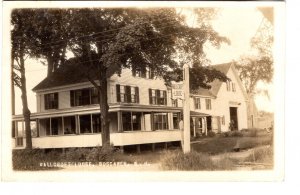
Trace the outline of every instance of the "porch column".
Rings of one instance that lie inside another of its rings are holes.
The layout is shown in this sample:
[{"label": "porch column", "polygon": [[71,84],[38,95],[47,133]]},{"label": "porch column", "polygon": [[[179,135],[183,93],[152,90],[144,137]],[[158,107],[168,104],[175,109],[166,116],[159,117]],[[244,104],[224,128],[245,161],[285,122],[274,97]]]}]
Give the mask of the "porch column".
[{"label": "porch column", "polygon": [[207,120],[205,116],[204,120],[204,124],[203,124],[205,132],[206,137],[207,135]]},{"label": "porch column", "polygon": [[192,117],[193,123],[193,136],[196,137],[196,120],[195,122],[196,118],[194,117]]},{"label": "porch column", "polygon": [[39,119],[36,119],[36,127],[37,133],[37,137],[39,137]]},{"label": "porch column", "polygon": [[155,113],[151,112],[151,118],[150,116],[151,124],[151,128],[150,126],[151,131],[154,131],[154,114]]},{"label": "porch column", "polygon": [[123,112],[119,111],[117,113],[117,121],[118,127],[117,125],[118,131],[119,132],[123,132],[123,127],[122,123],[123,125],[122,118],[122,113]]},{"label": "porch column", "polygon": [[64,124],[64,117],[62,115],[62,135],[64,135],[64,129],[65,131]]},{"label": "porch column", "polygon": [[76,130],[75,129],[77,136],[79,134],[80,130],[80,124],[79,119],[79,115],[75,115],[75,118]]}]

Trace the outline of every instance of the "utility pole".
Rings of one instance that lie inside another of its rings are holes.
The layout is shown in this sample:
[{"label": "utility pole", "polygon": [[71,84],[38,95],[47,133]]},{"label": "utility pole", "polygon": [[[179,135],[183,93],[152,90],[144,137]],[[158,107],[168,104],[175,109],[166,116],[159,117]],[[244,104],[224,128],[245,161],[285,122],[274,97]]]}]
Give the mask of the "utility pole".
[{"label": "utility pole", "polygon": [[189,98],[190,94],[189,79],[189,67],[186,63],[184,66],[183,77],[184,98],[183,113],[184,121],[183,119],[184,124],[183,143],[183,152],[185,153],[189,153],[190,151],[190,105]]}]

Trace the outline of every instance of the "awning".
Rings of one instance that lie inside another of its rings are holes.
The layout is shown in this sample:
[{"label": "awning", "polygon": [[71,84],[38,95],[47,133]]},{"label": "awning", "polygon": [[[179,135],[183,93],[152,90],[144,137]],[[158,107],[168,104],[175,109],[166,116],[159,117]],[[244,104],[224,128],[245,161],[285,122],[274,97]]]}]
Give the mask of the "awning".
[{"label": "awning", "polygon": [[204,113],[202,113],[194,111],[190,111],[190,116],[193,117],[202,117],[211,116],[211,115]]}]

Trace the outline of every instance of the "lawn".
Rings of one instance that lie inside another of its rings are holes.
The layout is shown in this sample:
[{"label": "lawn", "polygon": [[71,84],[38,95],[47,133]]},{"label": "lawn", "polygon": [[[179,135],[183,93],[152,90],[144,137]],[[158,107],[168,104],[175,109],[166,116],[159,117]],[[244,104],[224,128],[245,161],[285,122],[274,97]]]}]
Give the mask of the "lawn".
[{"label": "lawn", "polygon": [[258,146],[267,145],[271,145],[272,143],[272,136],[270,135],[263,135],[265,136],[251,137],[221,137],[221,136],[209,138],[204,138],[195,143],[192,144],[192,149],[198,152],[205,153],[212,155],[223,153],[232,152],[237,145],[242,150],[253,148]]}]

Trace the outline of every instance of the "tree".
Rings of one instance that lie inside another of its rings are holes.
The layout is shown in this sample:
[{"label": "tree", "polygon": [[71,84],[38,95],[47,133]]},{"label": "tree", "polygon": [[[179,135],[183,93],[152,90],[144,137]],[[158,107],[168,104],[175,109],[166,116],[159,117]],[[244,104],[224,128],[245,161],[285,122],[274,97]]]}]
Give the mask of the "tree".
[{"label": "tree", "polygon": [[[246,90],[248,94],[256,93],[256,84],[261,81],[268,83],[272,81],[273,73],[273,58],[272,54],[273,34],[273,29],[271,16],[267,15],[268,20],[263,18],[261,23],[257,31],[257,32],[251,40],[251,44],[252,48],[256,51],[256,55],[250,56],[242,57],[239,61],[235,62],[240,74],[240,78],[244,84]],[[270,13],[270,11],[267,12]]]},{"label": "tree", "polygon": [[45,59],[47,63],[41,62],[47,65],[47,74],[48,76],[54,72],[59,66],[59,65],[64,63],[66,59],[66,55],[68,43],[67,39],[70,39],[72,33],[69,29],[69,23],[68,23],[66,10],[58,9],[24,9],[20,10],[23,14],[32,13],[31,19],[33,22],[29,23],[29,29],[26,33],[26,36],[31,39],[30,50],[30,56],[36,58]]},{"label": "tree", "polygon": [[25,61],[27,57],[28,52],[28,47],[31,43],[29,39],[24,32],[28,31],[28,24],[31,20],[31,14],[25,14],[18,10],[13,10],[11,19],[11,23],[13,27],[11,34],[11,38],[12,48],[11,57],[13,69],[13,73],[12,78],[15,85],[21,90],[21,94],[23,109],[23,113],[25,124],[26,148],[31,149],[32,147],[31,131],[30,122],[30,117],[31,113],[28,107],[26,84],[25,65]]},{"label": "tree", "polygon": [[[81,70],[97,90],[100,104],[101,115],[102,145],[104,146],[110,144],[110,139],[108,113],[109,108],[107,96],[108,92],[107,86],[109,78],[114,74],[121,74],[122,69],[129,68],[133,71],[144,71],[149,68],[157,77],[163,77],[167,84],[172,80],[180,79],[183,64],[188,63],[192,65],[192,73],[202,73],[202,78],[193,77],[195,86],[210,86],[203,84],[215,78],[224,79],[221,75],[214,70],[208,69],[202,66],[205,58],[203,46],[206,41],[212,42],[215,46],[219,46],[223,42],[229,42],[226,38],[222,37],[216,33],[208,23],[204,23],[205,19],[204,10],[198,10],[199,21],[201,21],[201,26],[193,27],[188,26],[183,17],[176,9],[73,9],[61,10],[66,19],[66,31],[71,32],[69,36],[68,40],[59,40],[58,45],[64,45],[68,44],[75,57],[59,65],[63,67],[70,63],[79,66]],[[46,42],[40,45],[44,49],[58,44],[50,44]],[[41,50],[37,51],[36,55],[42,55]],[[53,57],[57,60],[58,56]],[[207,13],[211,13],[210,9]],[[49,30],[50,33],[54,31]]]}]

